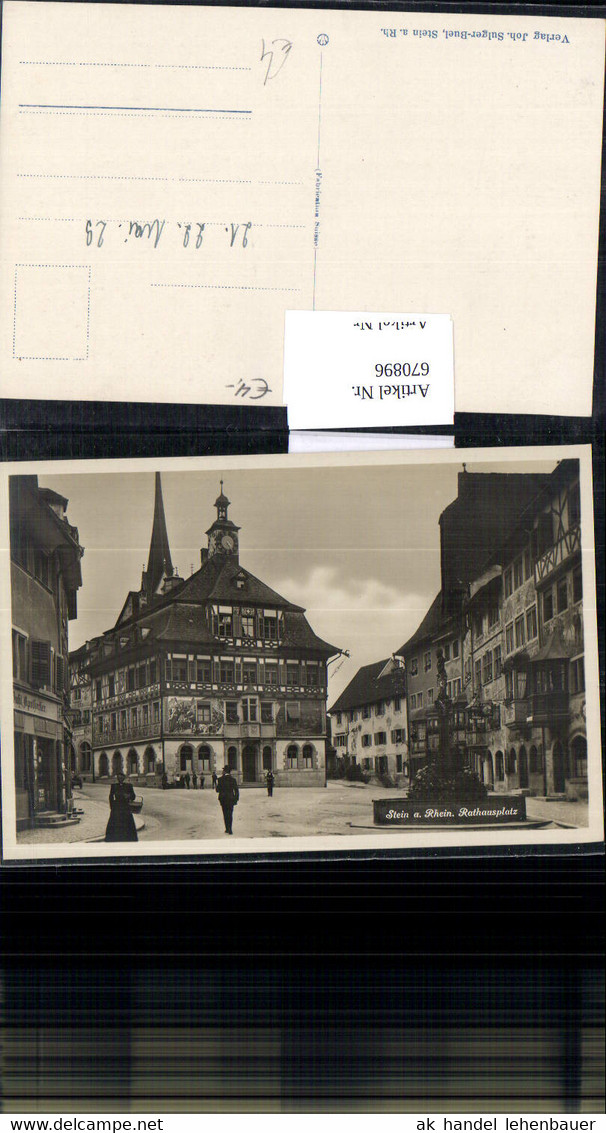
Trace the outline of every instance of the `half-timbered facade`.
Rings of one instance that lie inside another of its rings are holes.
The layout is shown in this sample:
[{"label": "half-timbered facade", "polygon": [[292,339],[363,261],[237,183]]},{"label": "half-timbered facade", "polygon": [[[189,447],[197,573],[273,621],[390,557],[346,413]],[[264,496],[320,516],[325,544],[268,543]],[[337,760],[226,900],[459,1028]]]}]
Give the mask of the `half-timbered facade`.
[{"label": "half-timbered facade", "polygon": [[327,660],[340,651],[314,634],[302,607],[294,605],[252,574],[239,562],[239,529],[228,516],[229,501],[222,491],[215,503],[217,517],[207,532],[207,545],[201,549],[201,567],[187,579],[180,579],[172,567],[158,474],[153,529],[147,570],[143,572],[141,589],[130,592],[114,627],[87,645],[89,679],[92,696],[94,777],[111,777],[121,770],[137,781],[157,785],[165,773],[169,782],[189,773],[208,777],[228,763],[242,785],[262,784],[268,771],[273,771],[277,786],[325,785]]}]

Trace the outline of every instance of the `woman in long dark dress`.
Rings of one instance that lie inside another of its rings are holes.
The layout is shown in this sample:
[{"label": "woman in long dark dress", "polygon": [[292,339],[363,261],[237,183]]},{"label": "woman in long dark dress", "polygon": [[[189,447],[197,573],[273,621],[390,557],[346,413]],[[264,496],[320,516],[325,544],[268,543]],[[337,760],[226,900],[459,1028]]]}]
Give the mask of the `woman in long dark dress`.
[{"label": "woman in long dark dress", "polygon": [[105,842],[128,842],[139,841],[133,815],[130,808],[130,804],[135,798],[134,788],[131,783],[126,783],[124,773],[118,773],[117,782],[111,785],[109,798],[110,815],[106,830]]}]

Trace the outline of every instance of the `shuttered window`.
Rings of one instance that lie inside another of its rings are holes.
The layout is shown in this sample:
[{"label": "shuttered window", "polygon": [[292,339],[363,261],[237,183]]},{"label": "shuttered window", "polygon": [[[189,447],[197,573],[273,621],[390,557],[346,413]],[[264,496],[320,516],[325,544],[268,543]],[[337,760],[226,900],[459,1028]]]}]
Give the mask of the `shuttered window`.
[{"label": "shuttered window", "polygon": [[50,642],[46,641],[38,641],[32,640],[30,652],[31,660],[31,683],[40,686],[49,686],[51,682],[51,649]]}]

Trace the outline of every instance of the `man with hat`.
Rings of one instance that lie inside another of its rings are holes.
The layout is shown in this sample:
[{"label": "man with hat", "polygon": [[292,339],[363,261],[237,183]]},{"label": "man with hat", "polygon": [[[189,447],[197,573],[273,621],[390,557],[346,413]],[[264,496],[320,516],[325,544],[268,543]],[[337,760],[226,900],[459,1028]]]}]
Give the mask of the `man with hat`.
[{"label": "man with hat", "polygon": [[233,832],[232,828],[233,814],[233,810],[239,799],[239,792],[237,783],[231,774],[229,765],[225,765],[222,774],[218,779],[216,788],[223,813],[225,825],[225,833],[231,835]]}]

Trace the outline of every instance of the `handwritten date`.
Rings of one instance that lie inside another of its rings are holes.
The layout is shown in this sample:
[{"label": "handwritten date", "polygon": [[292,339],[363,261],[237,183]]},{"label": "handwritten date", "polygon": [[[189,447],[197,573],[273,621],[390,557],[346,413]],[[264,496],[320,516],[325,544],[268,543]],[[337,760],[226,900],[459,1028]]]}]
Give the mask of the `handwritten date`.
[{"label": "handwritten date", "polygon": [[[113,222],[102,219],[87,219],[85,227],[85,238],[87,247],[103,248],[109,234],[115,235],[125,243],[137,241],[157,249],[165,233],[165,229],[179,241],[182,247],[198,250],[203,246],[207,232],[207,222],[194,221],[171,221],[155,218],[147,221],[132,220],[120,222]],[[226,236],[230,248],[241,248],[246,249],[249,245],[249,235],[253,226],[251,221],[241,222],[233,222],[228,225],[213,225],[223,240]]]}]

